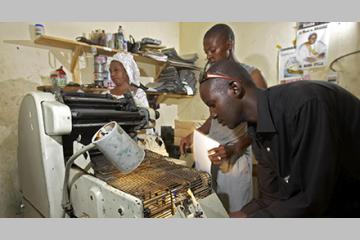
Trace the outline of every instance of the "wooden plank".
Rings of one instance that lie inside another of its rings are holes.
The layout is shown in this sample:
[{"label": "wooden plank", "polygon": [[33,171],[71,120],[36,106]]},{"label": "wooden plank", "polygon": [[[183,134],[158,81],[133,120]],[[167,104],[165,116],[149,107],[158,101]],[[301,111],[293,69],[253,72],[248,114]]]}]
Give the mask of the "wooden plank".
[{"label": "wooden plank", "polygon": [[[65,86],[63,89],[64,92],[75,92],[79,90],[80,89],[86,93],[101,93],[108,90],[107,88],[97,88],[93,87],[77,86]],[[39,86],[38,85],[37,90],[46,92],[50,92],[54,90],[54,87],[50,85],[42,85],[44,86]]]},{"label": "wooden plank", "polygon": [[168,63],[164,62],[158,61],[154,59],[140,55],[141,54],[131,54],[134,56],[134,60],[139,62],[151,64],[158,66],[164,66]]},{"label": "wooden plank", "polygon": [[[112,56],[118,52],[120,51],[118,50],[96,45],[90,45],[86,43],[76,41],[58,37],[44,35],[37,37],[34,42],[37,44],[45,45],[47,46],[66,49],[72,50],[74,51],[77,47],[81,47],[81,49],[85,52],[91,53],[92,52],[91,48],[95,48],[98,54],[109,56]],[[166,64],[166,62],[163,62],[157,61],[148,57],[145,57],[139,54],[132,54],[134,57],[135,61],[152,64],[160,66],[162,66]]]},{"label": "wooden plank", "polygon": [[82,46],[76,46],[74,51],[73,49],[73,54],[71,62],[71,66],[70,69],[73,77],[73,81],[80,84],[80,76],[78,66],[78,61],[79,57],[82,53]]},{"label": "wooden plank", "polygon": [[78,61],[79,57],[82,53],[82,47],[78,46],[74,48],[76,49],[74,51],[73,49],[72,62],[71,60],[71,65],[70,69],[72,73],[73,73],[78,64]]},{"label": "wooden plank", "polygon": [[159,78],[159,77],[161,73],[165,68],[165,66],[166,68],[168,64],[166,63],[162,65],[157,65],[155,71],[156,69],[155,74],[155,79],[154,77],[155,81]]},{"label": "wooden plank", "polygon": [[203,123],[206,121],[202,120],[181,120],[175,119],[174,123],[175,127],[175,129],[196,129],[203,125]]},{"label": "wooden plank", "polygon": [[96,45],[90,45],[86,43],[76,41],[52,36],[43,35],[36,38],[34,42],[37,44],[45,45],[47,46],[66,49],[73,50],[73,51],[78,47],[82,47],[83,51],[86,52],[92,52],[91,48],[95,48],[98,54],[109,56],[112,56],[118,52],[120,52],[118,50],[105,47]]},{"label": "wooden plank", "polygon": [[180,138],[185,137],[187,136],[195,130],[196,129],[181,129],[175,128],[174,133],[174,137],[178,137]]},{"label": "wooden plank", "polygon": [[180,145],[180,142],[182,138],[180,137],[178,137],[174,136],[174,145],[180,146],[178,145]]},{"label": "wooden plank", "polygon": [[149,95],[155,95],[167,97],[174,98],[189,98],[193,97],[192,95],[182,94],[170,93],[156,92],[146,91],[146,94]]},{"label": "wooden plank", "polygon": [[73,73],[72,71],[72,76],[73,82],[80,84],[81,82],[80,78],[80,74],[78,70],[79,69],[75,69]]},{"label": "wooden plank", "polygon": [[[76,41],[58,37],[42,35],[34,40],[35,43],[51,47],[72,50],[73,52],[73,58],[71,62],[71,73],[73,74],[73,78],[76,83],[80,83],[79,73],[77,72],[78,58],[83,52],[94,53],[94,48],[97,54],[108,56],[112,56],[120,51],[118,50],[96,45],[90,45],[86,43]],[[140,54],[133,54],[135,61],[155,65],[155,80],[159,76],[164,67],[169,63],[167,62],[158,61],[149,57],[143,56]],[[175,95],[163,95],[158,99],[163,99],[167,97],[184,97],[188,95],[181,95],[177,94]],[[185,67],[190,64],[180,64],[180,67]],[[193,69],[197,69],[197,67],[192,67]]]},{"label": "wooden plank", "polygon": [[39,44],[54,47],[67,49],[72,50],[74,50],[76,46],[81,46],[85,47],[89,46],[88,44],[79,42],[78,41],[70,40],[52,36],[42,35],[35,39],[34,43]]}]

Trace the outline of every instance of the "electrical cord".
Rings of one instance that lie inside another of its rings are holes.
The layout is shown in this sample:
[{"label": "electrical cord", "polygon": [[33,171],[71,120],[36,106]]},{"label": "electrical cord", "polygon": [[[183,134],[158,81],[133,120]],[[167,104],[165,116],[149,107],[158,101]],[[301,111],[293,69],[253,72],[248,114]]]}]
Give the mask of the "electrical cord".
[{"label": "electrical cord", "polygon": [[68,184],[70,172],[71,167],[74,162],[79,156],[88,151],[96,147],[94,143],[90,143],[90,144],[84,147],[80,150],[71,156],[69,160],[67,161],[65,169],[65,174],[63,188],[63,197],[62,206],[66,214],[71,217],[73,215],[72,210],[73,210],[72,205],[70,201],[70,189],[68,188]]},{"label": "electrical cord", "polygon": [[341,56],[332,61],[329,67],[332,71],[337,72],[333,67],[334,64],[341,59],[354,54],[359,53],[360,53],[360,50],[356,50],[358,51],[351,52],[347,54]]}]

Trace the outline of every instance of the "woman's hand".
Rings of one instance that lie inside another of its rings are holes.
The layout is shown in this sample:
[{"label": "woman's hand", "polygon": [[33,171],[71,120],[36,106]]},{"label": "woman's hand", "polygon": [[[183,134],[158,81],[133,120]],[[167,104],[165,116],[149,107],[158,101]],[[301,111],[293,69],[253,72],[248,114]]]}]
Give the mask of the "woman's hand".
[{"label": "woman's hand", "polygon": [[180,150],[181,154],[185,154],[191,150],[191,148],[193,141],[193,133],[190,134],[180,140]]},{"label": "woman's hand", "polygon": [[229,215],[230,218],[247,218],[247,217],[246,213],[245,213],[241,211],[237,211],[235,212],[230,212]]},{"label": "woman's hand", "polygon": [[219,147],[211,149],[208,152],[208,156],[212,163],[212,164],[216,165],[220,165],[223,161],[228,160],[234,153],[234,146],[230,145],[220,145]]}]

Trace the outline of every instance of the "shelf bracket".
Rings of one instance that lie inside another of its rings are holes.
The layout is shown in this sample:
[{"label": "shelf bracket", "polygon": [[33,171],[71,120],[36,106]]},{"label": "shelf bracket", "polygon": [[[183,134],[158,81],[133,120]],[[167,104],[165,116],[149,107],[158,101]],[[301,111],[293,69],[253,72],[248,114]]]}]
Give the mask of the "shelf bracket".
[{"label": "shelf bracket", "polygon": [[158,79],[161,73],[168,65],[168,63],[163,63],[165,64],[157,65],[155,67],[155,81]]},{"label": "shelf bracket", "polygon": [[73,54],[71,62],[71,67],[70,69],[72,74],[73,80],[75,83],[79,83],[80,85],[80,75],[78,67],[79,57],[82,54],[83,50],[81,46],[76,46],[74,50],[73,49]]}]

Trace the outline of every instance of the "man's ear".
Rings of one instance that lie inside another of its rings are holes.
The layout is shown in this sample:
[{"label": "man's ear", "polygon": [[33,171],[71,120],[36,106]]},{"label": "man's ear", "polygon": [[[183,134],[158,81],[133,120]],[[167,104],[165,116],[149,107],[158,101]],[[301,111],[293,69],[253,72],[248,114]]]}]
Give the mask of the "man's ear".
[{"label": "man's ear", "polygon": [[227,40],[227,44],[226,42],[227,46],[227,48],[231,51],[233,52],[234,50],[234,41],[232,40]]},{"label": "man's ear", "polygon": [[233,81],[229,83],[229,89],[228,89],[230,96],[232,96],[239,99],[243,98],[243,97],[245,94],[245,90],[241,83],[237,81]]}]

